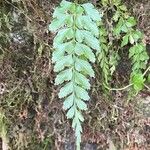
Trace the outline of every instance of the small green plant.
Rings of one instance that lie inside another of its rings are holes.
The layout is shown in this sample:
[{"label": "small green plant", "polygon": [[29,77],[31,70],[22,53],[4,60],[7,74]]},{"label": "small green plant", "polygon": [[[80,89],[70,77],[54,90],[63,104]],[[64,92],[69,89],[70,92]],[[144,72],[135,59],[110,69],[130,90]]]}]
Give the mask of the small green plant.
[{"label": "small green plant", "polygon": [[49,30],[57,32],[57,34],[54,39],[53,46],[55,50],[53,53],[52,60],[55,64],[54,69],[55,72],[59,72],[55,80],[55,85],[64,84],[60,90],[59,95],[58,93],[59,98],[64,98],[63,108],[67,110],[67,119],[73,119],[72,126],[75,130],[76,141],[77,149],[80,150],[81,135],[82,129],[81,122],[85,121],[81,111],[83,110],[87,110],[87,106],[86,103],[90,98],[87,91],[90,89],[90,85],[88,77],[94,77],[94,72],[90,63],[95,63],[95,56],[92,50],[100,50],[99,42],[98,37],[99,39],[99,30],[97,25],[101,18],[101,16],[97,10],[96,10],[92,4],[88,3],[81,5],[63,0],[60,4],[60,7],[56,8],[53,14],[53,18],[54,18],[49,27]]},{"label": "small green plant", "polygon": [[136,24],[136,19],[135,21],[134,17],[130,17],[127,12],[127,7],[126,9],[125,5],[121,5],[121,2],[119,2],[117,8],[118,8],[113,17],[114,21],[117,22],[117,23],[114,29],[114,35],[118,38],[122,38],[121,47],[126,47],[124,46],[128,45],[130,46],[129,51],[129,59],[131,59],[132,69],[132,71],[130,77],[130,83],[133,84],[133,87],[136,93],[143,89],[144,82],[145,80],[143,75],[142,72],[146,68],[149,57],[146,51],[146,47],[142,41],[143,37],[143,35],[140,31],[135,28]]},{"label": "small green plant", "polygon": [[108,87],[109,83],[110,79],[111,81],[110,73],[109,58],[107,57],[109,54],[109,48],[110,46],[107,41],[108,35],[107,31],[104,25],[104,24],[101,23],[100,30],[100,35],[101,39],[100,37],[101,49],[101,53],[98,54],[98,61],[100,62],[100,66],[102,70],[102,79],[104,87],[106,84]]},{"label": "small green plant", "polygon": [[[102,0],[100,4],[102,5],[104,15],[103,19],[103,23],[100,27],[100,36],[101,48],[101,52],[98,56],[98,60],[99,60],[103,78],[104,80],[102,81],[105,88],[110,89],[110,84],[111,78],[115,70],[118,63],[119,58],[118,51],[119,51],[124,47],[129,50],[129,57],[127,57],[131,60],[132,70],[130,77],[130,85],[133,85],[133,88],[136,93],[143,89],[145,78],[144,80],[144,76],[142,73],[146,68],[149,57],[146,51],[146,49],[145,45],[142,41],[143,36],[141,32],[140,31],[136,29],[136,20],[132,17],[130,16],[128,11],[127,10],[126,6],[121,3],[121,0],[111,0],[113,1],[106,0]],[[108,12],[112,12],[111,17],[107,16],[110,13]],[[110,18],[109,20],[107,19]],[[116,45],[117,42],[117,47]]]}]

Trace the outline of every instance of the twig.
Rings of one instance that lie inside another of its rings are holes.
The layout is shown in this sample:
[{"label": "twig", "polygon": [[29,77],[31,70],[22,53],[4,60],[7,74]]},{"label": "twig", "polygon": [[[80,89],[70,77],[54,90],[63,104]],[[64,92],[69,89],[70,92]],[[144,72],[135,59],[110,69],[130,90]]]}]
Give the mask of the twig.
[{"label": "twig", "polygon": [[[125,90],[126,89],[133,85],[133,83],[130,84],[124,87],[120,88],[109,88],[106,84],[105,86],[108,90],[115,91]],[[150,69],[150,65],[145,71],[142,76],[143,76],[143,78]],[[145,88],[146,87],[149,91],[150,89],[147,85],[144,84]]]},{"label": "twig", "polygon": [[145,75],[150,69],[150,65],[143,74],[144,77]]},{"label": "twig", "polygon": [[105,85],[105,86],[108,90],[115,91],[119,91],[124,90],[128,88],[133,85],[133,84],[134,83],[130,84],[124,87],[120,88],[109,88],[109,87]]},{"label": "twig", "polygon": [[144,85],[150,92],[150,87],[145,84]]}]

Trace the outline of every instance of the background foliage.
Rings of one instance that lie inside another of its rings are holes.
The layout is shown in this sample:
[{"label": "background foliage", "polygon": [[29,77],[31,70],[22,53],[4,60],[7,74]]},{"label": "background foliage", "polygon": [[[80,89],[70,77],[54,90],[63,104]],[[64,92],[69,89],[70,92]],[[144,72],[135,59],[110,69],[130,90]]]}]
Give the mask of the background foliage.
[{"label": "background foliage", "polygon": [[[55,149],[60,150],[74,148],[74,141],[73,132],[70,125],[65,116],[65,112],[61,109],[62,101],[58,100],[57,95],[60,87],[54,85],[55,74],[53,71],[53,66],[51,60],[53,34],[47,31],[48,25],[51,21],[51,18],[54,8],[61,2],[53,0],[49,1],[45,0],[42,1],[38,0],[4,0],[0,2],[0,62],[0,131],[1,133],[0,146],[9,146],[11,150],[42,149],[42,150]],[[127,91],[114,91],[108,92],[112,95],[108,97],[103,96],[103,91],[107,89],[103,86],[103,82],[108,80],[111,87],[122,87],[128,84],[130,79],[131,63],[128,58],[128,53],[129,45],[123,46],[122,50],[118,51],[120,48],[117,38],[113,36],[112,28],[114,27],[112,14],[114,8],[99,2],[101,1],[92,1],[98,9],[101,8],[105,15],[105,20],[103,26],[107,25],[108,32],[100,33],[104,35],[103,44],[105,51],[100,55],[109,56],[110,60],[105,60],[109,63],[101,64],[98,63],[94,64],[94,70],[96,70],[96,78],[91,81],[92,87],[90,94],[92,100],[88,105],[88,110],[84,115],[86,119],[83,126],[83,145],[84,149],[98,149],[103,148],[104,150],[110,146],[116,149],[130,149],[134,148],[143,149],[149,149],[149,113],[149,91],[145,88],[131,101],[127,104]],[[124,0],[122,4],[126,4],[128,12],[137,19],[137,27],[144,32],[144,37],[143,42],[146,44],[148,55],[150,50],[149,45],[150,43],[149,38],[150,34],[149,29],[150,23],[149,18],[150,4],[149,0],[137,1]],[[109,71],[113,72],[112,76],[105,77],[100,71],[100,66]],[[117,65],[113,58],[120,60]],[[111,41],[115,41],[115,45],[111,45]],[[146,79],[146,85],[150,85]],[[114,66],[117,68],[113,73]],[[81,3],[86,1],[80,1]],[[106,46],[108,42],[108,48]],[[108,65],[111,70],[108,69]]]}]

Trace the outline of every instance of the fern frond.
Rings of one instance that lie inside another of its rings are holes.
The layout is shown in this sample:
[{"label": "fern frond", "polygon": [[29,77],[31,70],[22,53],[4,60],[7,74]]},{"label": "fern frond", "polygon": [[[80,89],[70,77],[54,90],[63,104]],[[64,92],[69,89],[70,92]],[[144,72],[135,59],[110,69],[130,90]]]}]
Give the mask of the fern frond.
[{"label": "fern frond", "polygon": [[101,51],[97,53],[98,57],[98,59],[101,71],[102,81],[103,86],[102,87],[105,92],[103,93],[106,94],[107,90],[105,87],[105,84],[108,88],[110,86],[109,83],[111,79],[111,73],[110,69],[111,67],[109,62],[110,56],[111,58],[110,51],[110,47],[108,41],[108,34],[106,29],[105,28],[104,24],[101,21],[100,28],[100,39],[101,47]]},{"label": "fern frond", "polygon": [[123,47],[129,44],[132,46],[129,49],[129,59],[131,59],[132,69],[132,71],[130,77],[130,83],[134,84],[133,85],[133,87],[137,94],[143,87],[144,83],[145,80],[142,74],[143,70],[146,69],[147,64],[149,59],[149,57],[147,53],[145,44],[142,41],[143,36],[141,32],[135,29],[134,28],[136,24],[136,20],[132,17],[129,16],[125,18],[121,17],[120,18],[120,19],[117,25],[116,24],[115,34],[118,35],[122,33],[123,35],[124,33],[123,39],[122,37],[121,47]]},{"label": "fern frond", "polygon": [[100,51],[98,36],[99,38],[99,30],[97,26],[97,22],[101,20],[101,16],[97,10],[95,10],[93,5],[89,3],[81,5],[69,2],[63,0],[58,8],[55,9],[53,16],[54,20],[51,23],[49,27],[50,31],[54,31],[57,32],[53,42],[53,46],[55,50],[52,56],[52,60],[55,64],[54,67],[54,71],[59,73],[58,74],[55,80],[55,85],[63,84],[58,94],[59,98],[64,98],[63,108],[67,111],[67,119],[73,119],[72,126],[75,131],[77,150],[81,149],[80,147],[82,128],[81,124],[84,120],[81,110],[87,110],[87,106],[86,102],[90,99],[89,95],[87,91],[90,89],[90,85],[88,77],[94,77],[94,72],[90,62],[95,63],[95,55],[93,51],[94,50]]}]

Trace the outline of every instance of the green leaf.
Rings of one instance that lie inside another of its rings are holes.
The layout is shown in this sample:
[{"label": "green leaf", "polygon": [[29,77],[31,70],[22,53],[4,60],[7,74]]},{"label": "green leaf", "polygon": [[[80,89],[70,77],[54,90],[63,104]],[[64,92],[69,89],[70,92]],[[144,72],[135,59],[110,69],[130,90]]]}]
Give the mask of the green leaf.
[{"label": "green leaf", "polygon": [[[117,6],[121,5],[121,0],[113,0],[114,5]],[[107,0],[108,2],[109,4],[109,0]]]},{"label": "green leaf", "polygon": [[87,46],[83,44],[77,43],[75,47],[75,53],[80,56],[83,55],[87,58],[92,62],[95,62],[95,56],[91,49]]},{"label": "green leaf", "polygon": [[75,23],[78,28],[79,29],[83,29],[84,26],[83,21],[83,16],[79,15],[76,17]]},{"label": "green leaf", "polygon": [[94,77],[94,72],[91,66],[87,61],[80,59],[76,58],[75,65],[76,70],[81,71],[82,71],[87,74],[91,77]]},{"label": "green leaf", "polygon": [[[76,128],[76,132],[78,129],[78,132],[83,132],[82,131],[82,129],[81,124],[82,123],[78,122]],[[76,134],[78,137],[78,133]]]},{"label": "green leaf", "polygon": [[59,94],[58,93],[59,98],[63,98],[72,93],[73,91],[73,82],[71,81],[66,84],[66,85],[61,88]]},{"label": "green leaf", "polygon": [[86,90],[79,86],[75,86],[74,90],[75,88],[75,93],[77,97],[86,101],[88,101],[90,98],[87,92],[86,91]]},{"label": "green leaf", "polygon": [[65,81],[70,81],[72,78],[72,69],[70,68],[71,69],[67,69],[63,71],[58,74],[55,80],[55,85],[57,85],[61,84]]},{"label": "green leaf", "polygon": [[109,4],[108,0],[102,0],[101,2],[103,6],[107,6]]},{"label": "green leaf", "polygon": [[52,61],[53,63],[59,60],[60,60],[60,57],[61,59],[64,55],[65,51],[65,49],[57,49],[59,50],[55,50],[52,55]]},{"label": "green leaf", "polygon": [[110,70],[110,74],[113,75],[113,74],[116,69],[115,65],[111,66]]},{"label": "green leaf", "polygon": [[137,40],[141,38],[142,38],[142,33],[139,31],[135,31],[132,35],[133,37],[135,42],[139,41]]},{"label": "green leaf", "polygon": [[70,106],[71,108],[74,103],[74,94],[71,94],[71,95],[67,97],[63,103],[63,109],[66,110],[70,108]]},{"label": "green leaf", "polygon": [[143,87],[145,79],[144,79],[142,74],[134,74],[132,78],[132,80],[133,86],[136,91],[137,92],[138,92],[143,89]]},{"label": "green leaf", "polygon": [[71,14],[75,13],[76,11],[76,4],[74,3],[72,3],[70,9],[69,10]]},{"label": "green leaf", "polygon": [[77,117],[76,113],[75,116],[73,119],[72,124],[72,128],[76,129],[74,128],[76,128],[77,120],[79,120]]},{"label": "green leaf", "polygon": [[141,61],[148,60],[149,58],[148,54],[144,51],[144,52],[139,55],[139,57]]},{"label": "green leaf", "polygon": [[67,25],[67,27],[72,27],[74,22],[73,17],[72,15],[68,15],[68,16],[65,20],[65,21]]},{"label": "green leaf", "polygon": [[85,102],[80,99],[76,99],[76,103],[79,109],[82,110],[87,110],[87,106]]},{"label": "green leaf", "polygon": [[[79,120],[82,122],[84,121],[84,118],[80,111],[76,111],[76,116],[78,119]],[[77,122],[78,122],[78,121],[77,120]]]},{"label": "green leaf", "polygon": [[128,28],[135,26],[136,25],[136,21],[135,21],[134,17],[129,17],[127,21],[126,22],[127,27],[130,27]]},{"label": "green leaf", "polygon": [[55,31],[64,26],[65,25],[65,21],[66,17],[62,17],[64,18],[58,19],[53,20],[49,26],[49,30],[51,31]]},{"label": "green leaf", "polygon": [[80,73],[76,71],[75,72],[75,82],[79,85],[86,89],[90,89],[90,85],[89,81],[85,76]]},{"label": "green leaf", "polygon": [[53,42],[53,46],[54,48],[58,46],[60,44],[64,42],[62,41],[66,38],[67,32],[71,29],[66,28],[68,29],[63,29],[59,31],[55,37]]},{"label": "green leaf", "polygon": [[103,35],[105,37],[108,35],[106,30],[103,26],[101,27],[100,28],[100,35],[102,36]]},{"label": "green leaf", "polygon": [[84,42],[83,41],[84,37],[81,30],[77,29],[76,31],[76,35],[74,36],[76,36],[76,40],[80,43]]},{"label": "green leaf", "polygon": [[130,43],[133,44],[134,44],[134,39],[132,35],[130,35],[129,38]]},{"label": "green leaf", "polygon": [[85,42],[87,45],[93,49],[97,50],[98,52],[100,49],[100,47],[99,40],[93,36],[90,32],[86,31],[83,31],[85,32],[81,32],[84,34]]},{"label": "green leaf", "polygon": [[144,51],[146,51],[146,47],[145,47],[144,43],[138,43],[136,46],[138,51],[136,52],[140,53]]},{"label": "green leaf", "polygon": [[120,16],[119,10],[118,12],[117,10],[113,17],[113,19],[116,23],[117,22]]},{"label": "green leaf", "polygon": [[[149,58],[148,54],[147,54],[145,46],[144,47],[143,43],[138,43],[138,44],[134,46],[129,49],[129,58],[133,57],[132,58],[132,61],[133,63],[142,61],[146,61],[145,64],[144,68],[142,69],[144,69],[147,63],[147,61]],[[143,64],[142,65],[143,67]]]},{"label": "green leaf", "polygon": [[61,57],[64,57],[65,52],[68,52],[66,53],[71,54],[74,49],[74,46],[72,42],[66,42],[68,43],[58,44],[60,45],[55,45],[55,49],[57,49],[53,52],[52,57],[52,62],[56,62],[56,61],[60,60]]},{"label": "green leaf", "polygon": [[69,29],[65,36],[66,39],[69,40],[73,38],[74,38],[74,32],[72,28],[67,28]]},{"label": "green leaf", "polygon": [[83,116],[79,111],[78,116],[79,119],[82,123],[84,121],[84,117]]},{"label": "green leaf", "polygon": [[58,61],[57,61],[54,67],[54,71],[57,72],[61,71],[62,70],[66,67],[72,66],[73,64],[73,60],[72,55],[68,55],[63,57]]},{"label": "green leaf", "polygon": [[82,15],[84,11],[84,10],[79,4],[76,9],[77,16],[78,15]]},{"label": "green leaf", "polygon": [[66,45],[65,50],[68,54],[72,54],[74,50],[74,45],[72,41],[65,43]]},{"label": "green leaf", "polygon": [[117,35],[119,35],[121,31],[122,25],[123,27],[123,21],[124,23],[123,18],[120,18],[119,21],[116,26],[114,30],[114,34]]},{"label": "green leaf", "polygon": [[105,37],[101,36],[100,38],[101,46],[102,48],[102,43],[107,43],[107,41]]},{"label": "green leaf", "polygon": [[125,5],[122,5],[118,7],[123,11],[127,11],[127,9]]},{"label": "green leaf", "polygon": [[101,21],[101,16],[99,12],[95,9],[94,10],[94,5],[91,4],[91,3],[87,3],[82,5],[87,15],[91,17],[92,20],[97,21]]},{"label": "green leaf", "polygon": [[121,44],[121,48],[122,47],[128,44],[128,35],[125,35],[123,38],[123,40]]},{"label": "green leaf", "polygon": [[61,29],[57,34],[54,39],[53,44],[54,47],[57,47],[58,45],[63,43],[66,38],[68,40],[73,38],[74,36],[74,32],[72,28],[68,28],[66,29]]},{"label": "green leaf", "polygon": [[132,71],[135,72],[135,71],[140,70],[140,63],[135,61],[132,66]]},{"label": "green leaf", "polygon": [[122,31],[126,33],[128,32],[128,28],[126,24],[123,24],[122,28],[121,26],[121,31]]},{"label": "green leaf", "polygon": [[72,3],[65,0],[61,0],[63,1],[60,3],[61,8],[63,8],[63,10],[67,10],[65,11],[69,10],[70,6],[71,8]]},{"label": "green leaf", "polygon": [[67,116],[68,119],[73,118],[75,113],[75,109],[76,108],[72,107],[68,110],[66,117]]},{"label": "green leaf", "polygon": [[89,18],[91,17],[85,16],[83,16],[83,18],[84,28],[85,26],[87,30],[91,31],[91,33],[97,37],[99,36],[99,30],[95,22],[91,22],[93,21]]},{"label": "green leaf", "polygon": [[145,61],[141,61],[140,64],[140,69],[146,69],[147,61],[146,59]]},{"label": "green leaf", "polygon": [[83,116],[82,116],[81,112],[76,109],[75,114],[75,116],[72,123],[72,127],[75,129],[77,124],[81,122],[79,121],[83,122],[84,120]]},{"label": "green leaf", "polygon": [[56,19],[57,18],[61,18],[65,17],[65,10],[64,10],[60,7],[59,7],[55,9],[52,17]]},{"label": "green leaf", "polygon": [[135,53],[136,47],[137,46],[134,46],[130,48],[129,51],[129,58],[133,57]]}]

